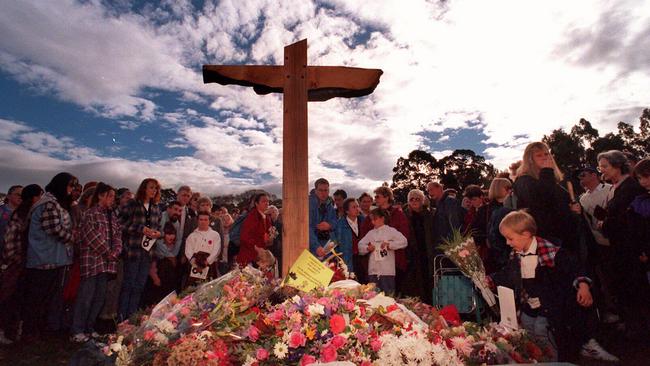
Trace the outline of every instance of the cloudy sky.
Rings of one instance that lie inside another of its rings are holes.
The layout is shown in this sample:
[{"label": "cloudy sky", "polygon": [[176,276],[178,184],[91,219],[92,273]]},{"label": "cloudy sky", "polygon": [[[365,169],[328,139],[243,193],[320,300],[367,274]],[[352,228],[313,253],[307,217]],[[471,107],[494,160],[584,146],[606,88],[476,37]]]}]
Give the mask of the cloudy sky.
[{"label": "cloudy sky", "polygon": [[602,132],[611,131],[619,119],[637,125],[641,109],[650,106],[650,1],[524,1],[520,0],[374,1],[245,0],[132,2],[127,0],[47,1],[3,1],[0,22],[0,191],[12,184],[45,183],[58,171],[68,171],[85,180],[105,180],[117,186],[135,186],[146,176],[158,177],[167,188],[185,183],[202,192],[223,194],[260,186],[280,193],[282,130],[281,95],[257,96],[251,89],[202,83],[201,64],[282,64],[283,46],[308,37],[310,64],[380,68],[385,72],[374,94],[360,99],[337,99],[309,105],[310,181],[321,176],[353,192],[368,190],[390,177],[396,159],[419,147],[441,156],[457,148],[472,148],[501,169],[521,155],[524,145],[559,127],[570,127],[583,116]]}]

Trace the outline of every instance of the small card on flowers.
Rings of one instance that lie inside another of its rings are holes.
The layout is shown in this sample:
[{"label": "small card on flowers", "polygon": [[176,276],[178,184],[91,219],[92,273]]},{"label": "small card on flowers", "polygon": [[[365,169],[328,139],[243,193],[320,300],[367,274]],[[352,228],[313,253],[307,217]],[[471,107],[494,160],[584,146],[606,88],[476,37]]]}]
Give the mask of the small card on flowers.
[{"label": "small card on flowers", "polygon": [[335,273],[306,249],[302,253],[290,268],[289,272],[283,282],[283,285],[287,285],[307,292],[320,287],[327,287]]}]

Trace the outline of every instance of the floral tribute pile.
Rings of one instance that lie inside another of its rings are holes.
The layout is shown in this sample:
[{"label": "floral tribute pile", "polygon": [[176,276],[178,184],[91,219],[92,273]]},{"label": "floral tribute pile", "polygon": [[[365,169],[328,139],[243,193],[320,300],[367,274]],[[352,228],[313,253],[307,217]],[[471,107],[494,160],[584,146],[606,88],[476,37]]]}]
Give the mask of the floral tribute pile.
[{"label": "floral tribute pile", "polygon": [[472,365],[543,361],[546,353],[522,331],[510,331],[493,323],[483,326],[472,323],[462,323],[452,307],[439,311],[413,299],[393,299],[375,291],[373,285],[361,285],[349,280],[335,282],[328,288],[305,293],[286,287],[280,287],[252,268],[233,271],[213,281],[204,284],[191,294],[181,298],[170,295],[154,308],[150,315],[140,317],[135,324],[127,321],[119,325],[117,334],[111,336],[103,352],[115,360],[116,365],[257,365],[315,365],[328,363],[332,365]]}]

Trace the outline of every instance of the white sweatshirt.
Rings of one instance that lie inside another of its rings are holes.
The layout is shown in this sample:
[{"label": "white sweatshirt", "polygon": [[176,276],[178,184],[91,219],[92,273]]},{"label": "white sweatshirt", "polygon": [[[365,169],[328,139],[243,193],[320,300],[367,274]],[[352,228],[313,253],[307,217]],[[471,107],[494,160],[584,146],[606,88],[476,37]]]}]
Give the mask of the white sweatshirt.
[{"label": "white sweatshirt", "polygon": [[199,231],[198,228],[187,237],[185,249],[185,255],[189,261],[196,252],[204,252],[211,253],[207,259],[208,264],[212,264],[216,259],[220,253],[221,247],[220,237],[219,233],[210,228],[206,231]]},{"label": "white sweatshirt", "polygon": [[[389,276],[395,276],[395,257],[394,250],[407,247],[407,239],[396,229],[387,225],[384,225],[376,229],[372,229],[358,242],[359,253],[363,255],[368,254],[368,244],[373,244],[375,249],[370,255],[368,269],[368,275]],[[381,256],[381,245],[384,241],[389,243],[389,249]]]}]

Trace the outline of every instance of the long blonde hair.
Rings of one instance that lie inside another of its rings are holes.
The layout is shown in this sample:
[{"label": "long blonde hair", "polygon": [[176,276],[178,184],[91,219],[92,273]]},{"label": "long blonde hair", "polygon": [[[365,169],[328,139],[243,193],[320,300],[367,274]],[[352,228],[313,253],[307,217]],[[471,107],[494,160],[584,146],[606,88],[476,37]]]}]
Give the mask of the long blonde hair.
[{"label": "long blonde hair", "polygon": [[498,200],[503,199],[508,195],[501,196],[502,189],[509,189],[513,186],[510,180],[505,178],[494,178],[491,183],[489,188],[488,195],[488,199],[492,201]]},{"label": "long blonde hair", "polygon": [[540,168],[534,163],[533,154],[539,151],[544,151],[549,153],[552,163],[555,177],[557,182],[563,181],[563,174],[558,167],[548,146],[542,142],[533,142],[526,146],[521,164],[517,171],[517,177],[520,177],[524,175],[529,175],[536,179],[539,179]]}]

